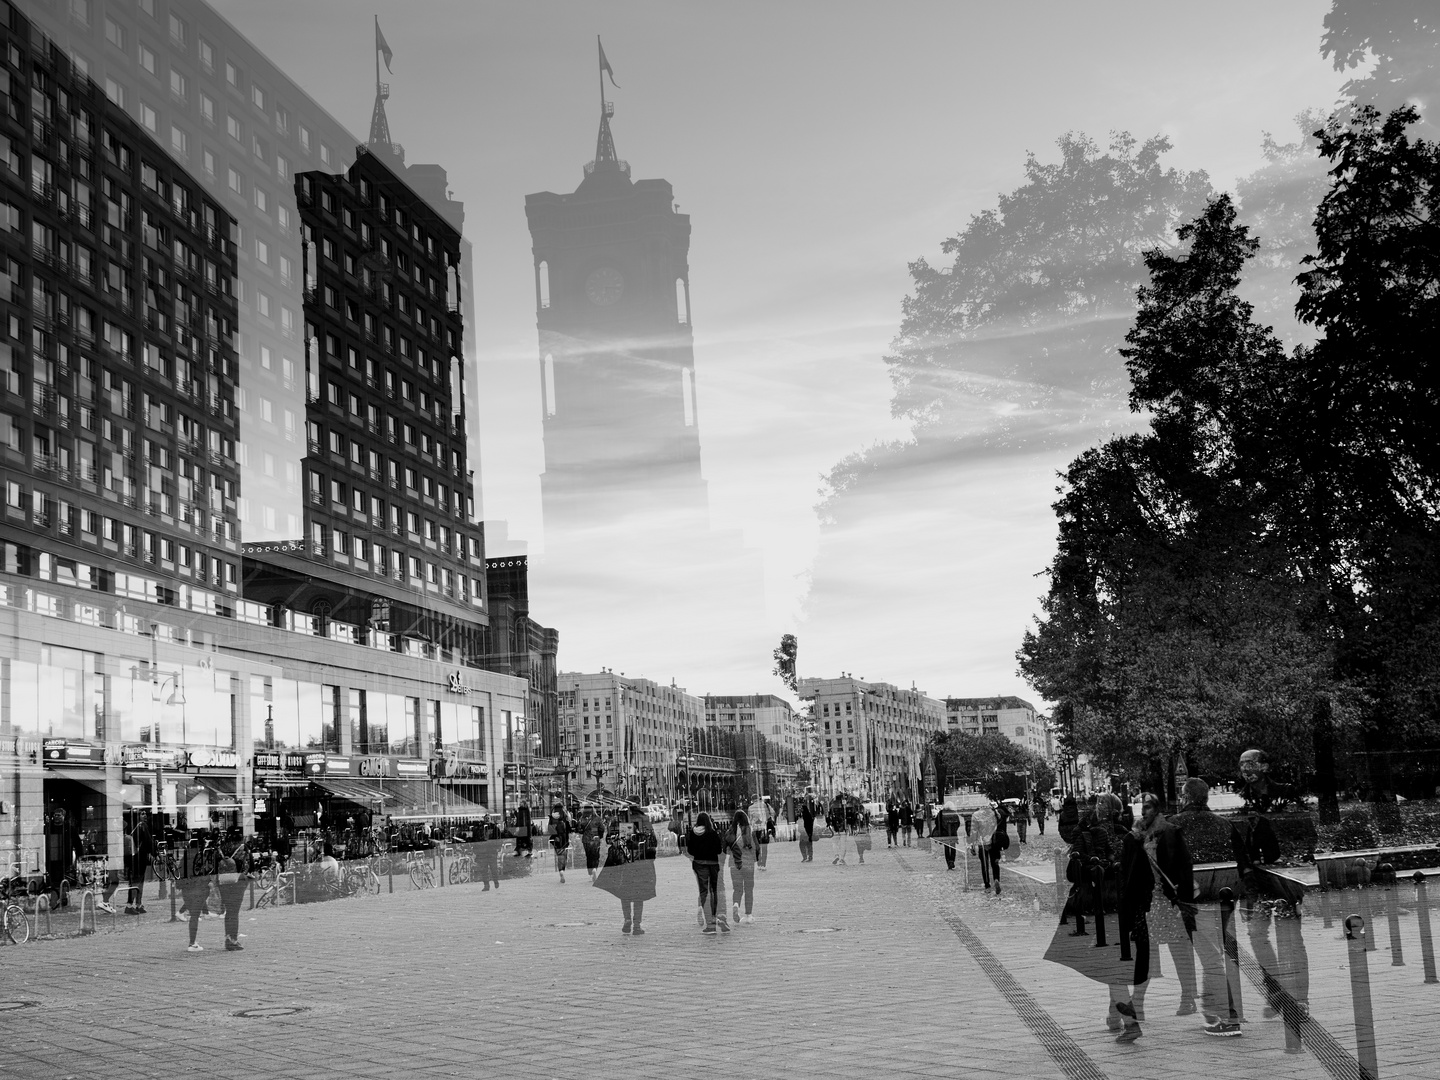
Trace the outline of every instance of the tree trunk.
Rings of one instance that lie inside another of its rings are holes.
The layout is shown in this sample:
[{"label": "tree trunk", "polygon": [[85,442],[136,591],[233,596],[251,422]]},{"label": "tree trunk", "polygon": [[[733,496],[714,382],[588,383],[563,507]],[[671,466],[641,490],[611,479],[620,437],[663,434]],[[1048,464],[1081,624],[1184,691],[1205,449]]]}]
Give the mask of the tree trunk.
[{"label": "tree trunk", "polygon": [[1319,814],[1321,821],[1331,823],[1338,822],[1340,817],[1334,746],[1334,731],[1328,700],[1321,699],[1316,704],[1312,719],[1312,737],[1315,766],[1315,786],[1319,804]]}]

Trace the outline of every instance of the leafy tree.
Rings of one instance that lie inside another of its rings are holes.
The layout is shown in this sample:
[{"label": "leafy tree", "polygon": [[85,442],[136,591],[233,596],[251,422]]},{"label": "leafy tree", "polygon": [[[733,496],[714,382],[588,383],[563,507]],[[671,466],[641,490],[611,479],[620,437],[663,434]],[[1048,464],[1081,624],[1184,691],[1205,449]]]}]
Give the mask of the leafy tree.
[{"label": "leafy tree", "polygon": [[977,735],[964,732],[945,732],[933,736],[929,744],[929,751],[939,771],[937,778],[942,794],[945,785],[971,783],[993,799],[1021,797],[1025,794],[1027,772],[1032,786],[1047,789],[1054,784],[1054,773],[1042,756],[1012,742],[1003,735],[991,733]]},{"label": "leafy tree", "polygon": [[1337,71],[1353,70],[1373,61],[1373,66],[1365,76],[1350,79],[1342,89],[1358,105],[1367,105],[1384,112],[1415,102],[1428,109],[1440,106],[1440,10],[1429,0],[1335,0],[1325,19],[1321,54],[1331,59]]},{"label": "leafy tree", "polygon": [[784,685],[794,693],[798,691],[796,667],[798,652],[798,644],[795,634],[785,634],[772,654],[775,664],[772,673],[781,678]]}]

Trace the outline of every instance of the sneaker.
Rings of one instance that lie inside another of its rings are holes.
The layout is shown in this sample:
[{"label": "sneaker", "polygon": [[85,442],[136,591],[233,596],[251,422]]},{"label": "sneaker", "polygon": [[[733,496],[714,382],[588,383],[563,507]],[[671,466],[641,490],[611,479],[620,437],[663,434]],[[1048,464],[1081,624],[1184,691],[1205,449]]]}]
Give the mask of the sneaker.
[{"label": "sneaker", "polygon": [[134,915],[138,913],[133,905],[126,905],[124,909],[124,915]]},{"label": "sneaker", "polygon": [[742,922],[742,917],[739,904],[735,902],[732,906],[732,910],[734,922],[738,925]]},{"label": "sneaker", "polygon": [[697,907],[696,913],[697,925],[703,928],[707,924],[703,907]]},{"label": "sneaker", "polygon": [[632,932],[632,936],[643,936],[646,932],[638,925],[634,927]]},{"label": "sneaker", "polygon": [[755,920],[753,914],[746,914],[743,920],[745,924],[749,925],[753,925]]},{"label": "sneaker", "polygon": [[559,881],[561,884],[565,883],[564,871],[559,873]]},{"label": "sneaker", "polygon": [[1127,1044],[1132,1043],[1139,1039],[1143,1034],[1139,1024],[1132,1021],[1126,1023],[1123,1031],[1113,1040],[1118,1044]]},{"label": "sneaker", "polygon": [[1217,1037],[1242,1037],[1241,1024],[1228,1021],[1218,1021],[1213,1024],[1207,1024],[1203,1030],[1206,1035]]},{"label": "sneaker", "polygon": [[623,923],[621,930],[622,934],[632,934],[632,923],[628,920]]},{"label": "sneaker", "polygon": [[116,914],[116,908],[108,902],[102,900],[96,902],[96,908],[101,911],[112,914]]},{"label": "sneaker", "polygon": [[226,940],[225,947],[226,951],[243,951],[243,946],[237,941]]},{"label": "sneaker", "polygon": [[1197,1006],[1193,1000],[1182,1000],[1182,1001],[1175,1015],[1178,1016],[1185,1016],[1197,1013]]},{"label": "sneaker", "polygon": [[701,931],[704,934],[709,935],[713,935],[717,933],[716,927],[712,926],[704,926]]},{"label": "sneaker", "polygon": [[142,905],[140,905],[135,908],[135,914],[146,914],[147,912],[146,908]]},{"label": "sneaker", "polygon": [[203,946],[196,944],[191,944],[187,947],[187,951],[193,953],[204,951]]},{"label": "sneaker", "polygon": [[722,920],[718,925],[721,933],[730,933],[731,929],[727,922]]}]

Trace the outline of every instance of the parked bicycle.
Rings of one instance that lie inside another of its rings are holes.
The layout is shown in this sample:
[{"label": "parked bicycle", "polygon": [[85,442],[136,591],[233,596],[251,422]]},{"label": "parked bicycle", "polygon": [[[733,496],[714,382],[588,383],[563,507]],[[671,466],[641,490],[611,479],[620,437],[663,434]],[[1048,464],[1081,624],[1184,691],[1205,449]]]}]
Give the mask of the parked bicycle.
[{"label": "parked bicycle", "polygon": [[412,852],[408,859],[408,872],[413,887],[417,889],[435,888],[437,884],[434,859],[428,855],[422,855]]},{"label": "parked bicycle", "polygon": [[454,845],[448,842],[442,845],[442,853],[444,858],[449,861],[448,872],[448,880],[451,885],[467,883],[472,880],[475,864],[474,856],[468,847]]},{"label": "parked bicycle", "polygon": [[285,871],[281,869],[278,861],[273,852],[270,864],[259,872],[256,882],[254,905],[256,909],[268,906],[278,906],[282,903],[296,903],[296,876],[294,871]]},{"label": "parked bicycle", "polygon": [[30,937],[30,928],[25,909],[18,897],[26,895],[26,886],[18,864],[12,864],[10,871],[0,883],[0,941],[8,941],[13,944],[24,944]]}]

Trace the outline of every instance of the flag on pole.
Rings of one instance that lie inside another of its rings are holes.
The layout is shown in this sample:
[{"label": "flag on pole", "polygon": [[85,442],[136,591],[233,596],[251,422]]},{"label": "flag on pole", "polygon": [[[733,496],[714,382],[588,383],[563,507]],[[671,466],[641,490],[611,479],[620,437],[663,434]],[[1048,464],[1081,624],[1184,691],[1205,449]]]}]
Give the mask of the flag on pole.
[{"label": "flag on pole", "polygon": [[[392,71],[391,64],[393,54],[378,24],[378,15],[375,21],[376,45],[376,49],[382,56],[386,66],[387,71]],[[602,52],[602,62],[603,60],[603,50]]]},{"label": "flag on pole", "polygon": [[602,75],[608,74],[614,87],[619,88],[614,78],[613,71],[604,52],[599,36],[597,34],[597,44],[599,51],[599,61],[600,71]]}]

